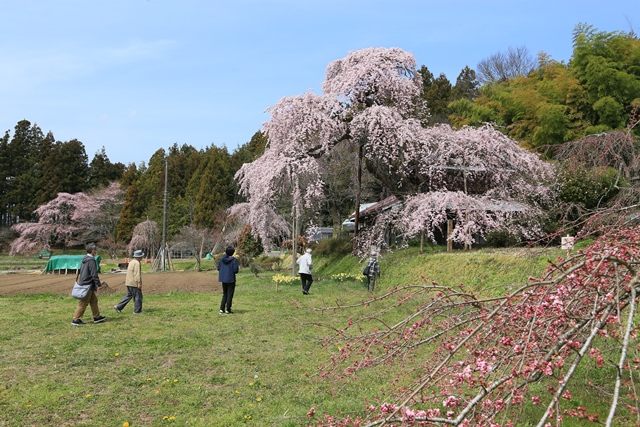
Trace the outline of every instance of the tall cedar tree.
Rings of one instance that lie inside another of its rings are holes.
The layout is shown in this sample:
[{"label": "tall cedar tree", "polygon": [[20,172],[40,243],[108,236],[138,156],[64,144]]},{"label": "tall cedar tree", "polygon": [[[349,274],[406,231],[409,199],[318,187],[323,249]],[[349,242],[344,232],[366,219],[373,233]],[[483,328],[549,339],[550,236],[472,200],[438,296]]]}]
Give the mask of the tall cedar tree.
[{"label": "tall cedar tree", "polygon": [[446,76],[442,72],[436,79],[427,67],[423,65],[418,71],[422,77],[422,88],[421,97],[426,101],[430,115],[429,124],[444,123],[448,123],[448,104],[452,99],[452,86]]},{"label": "tall cedar tree", "polygon": [[479,90],[479,83],[477,79],[476,72],[468,66],[465,66],[458,75],[455,86],[453,87],[452,94],[452,99],[474,99],[478,96]]},{"label": "tall cedar tree", "polygon": [[215,224],[216,213],[225,209],[232,204],[234,196],[233,175],[230,165],[230,156],[226,148],[220,148],[213,146],[206,151],[206,158],[196,176],[200,178],[194,182],[196,190],[193,223],[199,227],[211,228],[220,224]]},{"label": "tall cedar tree", "polygon": [[110,161],[104,147],[102,147],[94,156],[89,165],[89,173],[88,184],[89,188],[102,187],[106,186],[111,182],[119,180],[122,176],[125,168],[124,164],[118,162],[114,164]]}]

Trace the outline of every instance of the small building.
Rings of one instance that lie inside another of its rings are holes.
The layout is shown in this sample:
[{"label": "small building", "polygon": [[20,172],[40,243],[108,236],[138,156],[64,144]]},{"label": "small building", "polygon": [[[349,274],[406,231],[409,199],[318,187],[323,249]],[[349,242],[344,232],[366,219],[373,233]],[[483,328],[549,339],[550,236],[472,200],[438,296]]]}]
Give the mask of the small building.
[{"label": "small building", "polygon": [[[364,203],[360,205],[360,216],[361,226],[365,221],[365,219],[370,220],[381,213],[391,210],[398,210],[402,208],[402,203],[394,194],[378,202],[370,203]],[[343,230],[350,231],[354,231],[355,227],[355,212],[353,212],[349,218],[342,222],[342,226]]]},{"label": "small building", "polygon": [[[354,231],[355,225],[355,210],[349,217],[342,222],[342,229],[346,231]],[[372,203],[362,203],[360,206],[360,210],[359,208],[360,215],[368,208],[377,204],[374,202]]]},{"label": "small building", "polygon": [[309,237],[309,242],[318,242],[322,240],[329,239],[333,237],[333,228],[331,227],[317,227],[314,234],[310,236]]}]

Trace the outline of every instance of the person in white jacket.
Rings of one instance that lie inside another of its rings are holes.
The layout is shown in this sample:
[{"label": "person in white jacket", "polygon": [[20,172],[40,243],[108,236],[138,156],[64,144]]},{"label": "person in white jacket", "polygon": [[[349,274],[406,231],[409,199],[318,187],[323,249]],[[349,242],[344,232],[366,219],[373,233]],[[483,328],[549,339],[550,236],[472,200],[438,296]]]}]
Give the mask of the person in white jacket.
[{"label": "person in white jacket", "polygon": [[304,295],[308,295],[313,280],[311,272],[312,266],[312,258],[311,254],[312,250],[309,248],[307,248],[304,254],[298,258],[296,262],[299,266],[299,273],[301,280],[302,288],[302,292]]}]

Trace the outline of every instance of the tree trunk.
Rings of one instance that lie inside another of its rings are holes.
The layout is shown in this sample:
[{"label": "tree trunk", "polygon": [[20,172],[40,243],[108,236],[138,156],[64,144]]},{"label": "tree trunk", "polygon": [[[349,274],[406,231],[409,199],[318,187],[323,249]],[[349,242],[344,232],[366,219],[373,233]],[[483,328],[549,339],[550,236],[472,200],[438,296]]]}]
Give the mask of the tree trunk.
[{"label": "tree trunk", "polygon": [[335,211],[333,217],[333,238],[337,238],[339,237],[341,233],[342,221],[342,217],[340,216],[338,211]]}]

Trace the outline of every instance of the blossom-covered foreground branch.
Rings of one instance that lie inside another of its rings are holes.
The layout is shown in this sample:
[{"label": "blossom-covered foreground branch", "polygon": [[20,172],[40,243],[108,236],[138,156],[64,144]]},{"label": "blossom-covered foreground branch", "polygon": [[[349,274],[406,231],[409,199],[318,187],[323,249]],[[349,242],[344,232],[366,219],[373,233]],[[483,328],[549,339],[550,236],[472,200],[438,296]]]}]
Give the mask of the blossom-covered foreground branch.
[{"label": "blossom-covered foreground branch", "polygon": [[409,286],[393,289],[385,295],[364,303],[373,307],[381,301],[385,308],[373,315],[351,322],[326,343],[340,347],[323,376],[347,378],[366,368],[384,369],[389,364],[402,371],[402,379],[411,374],[415,382],[402,388],[391,397],[395,404],[372,403],[367,419],[345,420],[327,417],[320,425],[417,425],[514,426],[526,421],[541,426],[559,425],[565,416],[594,421],[602,414],[592,413],[572,400],[575,391],[587,388],[586,375],[575,375],[581,371],[612,366],[596,376],[610,381],[599,384],[600,399],[609,401],[606,425],[636,422],[628,419],[634,414],[638,415],[638,401],[631,371],[638,369],[637,332],[633,319],[640,278],[637,267],[640,263],[640,226],[603,237],[578,255],[551,264],[543,277],[531,280],[504,296],[483,299],[464,289],[448,287],[437,284]]}]

